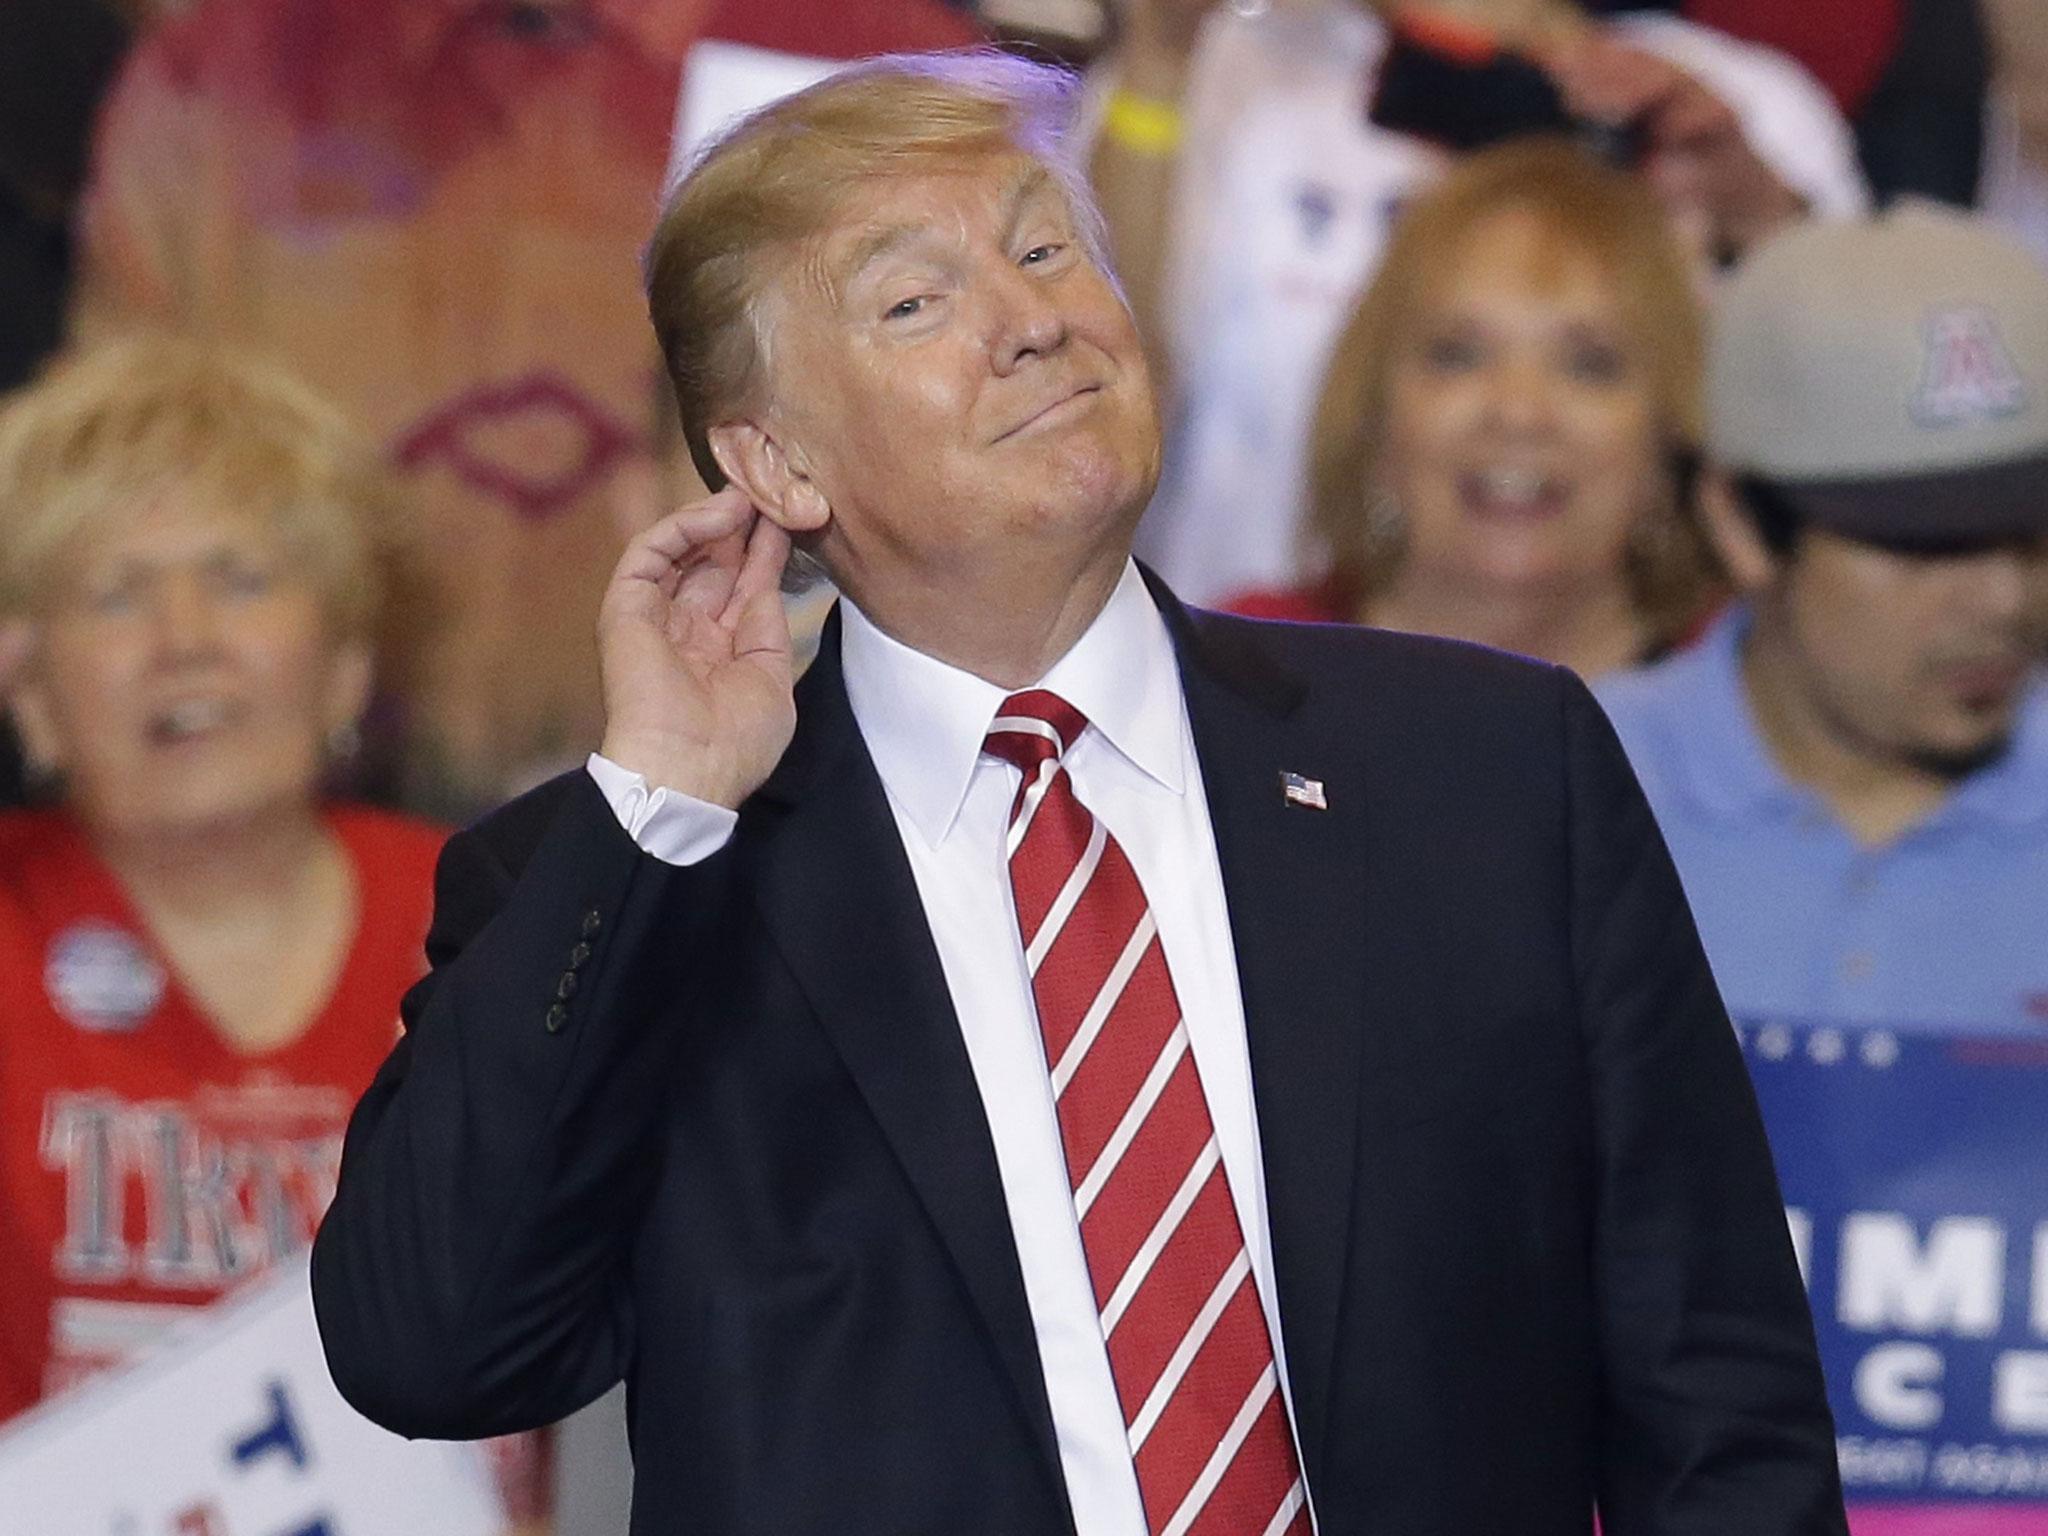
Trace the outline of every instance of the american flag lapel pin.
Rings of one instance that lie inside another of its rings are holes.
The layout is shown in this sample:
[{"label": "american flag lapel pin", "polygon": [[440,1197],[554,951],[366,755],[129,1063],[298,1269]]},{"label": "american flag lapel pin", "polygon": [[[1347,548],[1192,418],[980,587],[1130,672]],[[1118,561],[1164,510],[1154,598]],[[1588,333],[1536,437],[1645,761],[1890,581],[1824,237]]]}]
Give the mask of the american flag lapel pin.
[{"label": "american flag lapel pin", "polygon": [[1306,777],[1297,773],[1283,771],[1280,776],[1284,799],[1287,804],[1320,811],[1328,810],[1328,802],[1322,781]]}]

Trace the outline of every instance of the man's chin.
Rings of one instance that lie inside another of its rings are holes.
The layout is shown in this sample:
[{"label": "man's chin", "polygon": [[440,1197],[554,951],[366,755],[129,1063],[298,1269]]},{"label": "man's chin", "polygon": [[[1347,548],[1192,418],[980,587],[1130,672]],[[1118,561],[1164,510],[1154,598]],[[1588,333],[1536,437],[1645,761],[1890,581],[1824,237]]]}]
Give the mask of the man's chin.
[{"label": "man's chin", "polygon": [[1149,500],[1157,477],[1143,466],[1113,453],[1078,453],[1063,455],[1048,467],[1038,486],[1041,522],[1091,536],[1106,528],[1121,527],[1128,538]]}]

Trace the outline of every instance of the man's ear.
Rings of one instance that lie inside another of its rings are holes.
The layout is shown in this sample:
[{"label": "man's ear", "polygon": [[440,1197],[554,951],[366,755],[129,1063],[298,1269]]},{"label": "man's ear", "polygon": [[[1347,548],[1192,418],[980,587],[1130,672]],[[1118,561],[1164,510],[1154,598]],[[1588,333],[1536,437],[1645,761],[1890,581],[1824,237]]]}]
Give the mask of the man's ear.
[{"label": "man's ear", "polygon": [[1702,474],[1698,495],[1698,504],[1708,538],[1732,581],[1744,594],[1752,594],[1772,584],[1778,573],[1778,563],[1742,502],[1739,491],[1726,473],[1710,468]]},{"label": "man's ear", "polygon": [[802,456],[753,419],[727,421],[711,427],[706,435],[714,457],[729,481],[742,489],[761,513],[793,535],[817,531],[829,521],[833,511],[827,498],[810,474]]}]

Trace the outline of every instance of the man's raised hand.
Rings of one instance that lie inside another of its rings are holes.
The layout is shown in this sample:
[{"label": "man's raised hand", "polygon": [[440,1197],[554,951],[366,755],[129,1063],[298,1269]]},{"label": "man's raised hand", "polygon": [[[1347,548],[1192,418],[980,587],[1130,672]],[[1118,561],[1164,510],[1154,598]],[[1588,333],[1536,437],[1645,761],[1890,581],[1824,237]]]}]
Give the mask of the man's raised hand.
[{"label": "man's raised hand", "polygon": [[743,491],[730,487],[660,520],[628,544],[605,592],[598,623],[606,725],[601,753],[659,786],[734,809],[766,779],[792,738],[795,722],[791,641],[778,584],[791,547],[787,533],[757,512]]}]

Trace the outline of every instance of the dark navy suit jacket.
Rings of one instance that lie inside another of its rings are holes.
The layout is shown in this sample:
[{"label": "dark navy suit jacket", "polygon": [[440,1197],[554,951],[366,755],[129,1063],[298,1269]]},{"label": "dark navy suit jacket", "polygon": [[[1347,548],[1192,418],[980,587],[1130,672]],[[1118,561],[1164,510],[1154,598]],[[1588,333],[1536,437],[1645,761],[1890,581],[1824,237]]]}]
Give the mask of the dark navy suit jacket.
[{"label": "dark navy suit jacket", "polygon": [[[1185,610],[1159,590],[1179,654],[1235,939],[1267,1181],[1282,1329],[1307,1476],[1324,1536],[1586,1536],[1597,1503],[1608,1536],[1838,1536],[1844,1529],[1830,1418],[1771,1162],[1744,1069],[1666,852],[1611,730],[1571,674],[1474,648],[1359,629],[1263,624]],[[537,789],[450,842],[440,868],[429,977],[406,1000],[407,1032],[354,1117],[335,1203],[314,1249],[314,1298],[336,1382],[367,1415],[411,1436],[490,1435],[547,1423],[627,1379],[636,1468],[634,1532],[715,1536],[1054,1536],[1072,1529],[1034,1337],[985,1116],[909,864],[844,692],[834,625],[800,688],[797,738],[721,853],[682,869],[640,853],[583,772]],[[1281,774],[1322,780],[1327,810],[1288,803]]]}]

